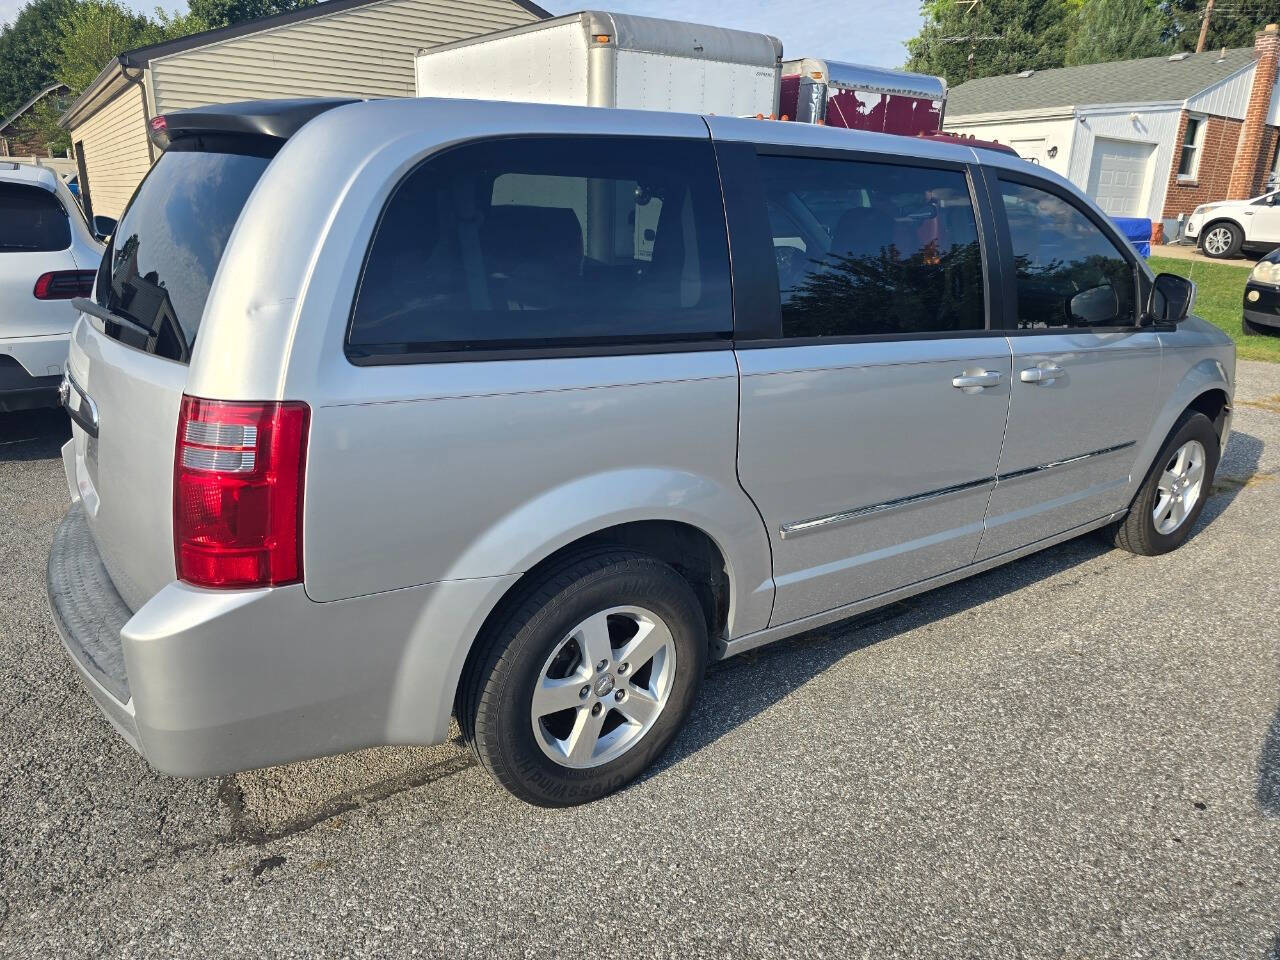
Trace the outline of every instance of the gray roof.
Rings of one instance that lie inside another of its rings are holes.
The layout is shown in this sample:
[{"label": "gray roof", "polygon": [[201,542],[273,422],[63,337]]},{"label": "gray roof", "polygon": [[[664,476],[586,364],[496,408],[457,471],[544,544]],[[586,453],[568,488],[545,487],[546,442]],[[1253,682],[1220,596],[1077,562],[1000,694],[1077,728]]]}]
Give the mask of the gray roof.
[{"label": "gray roof", "polygon": [[45,87],[21,106],[10,116],[0,121],[0,130],[6,129],[32,107],[47,95],[55,91],[66,89],[66,85],[60,82],[55,82]]},{"label": "gray roof", "polygon": [[970,80],[953,88],[948,99],[946,113],[949,118],[972,114],[996,113],[1088,104],[1139,103],[1185,100],[1250,64],[1256,57],[1252,46],[1189,55],[1180,60],[1171,60],[1166,56],[1036,71],[1029,77],[1013,74]]},{"label": "gray roof", "polygon": [[[146,68],[152,60],[242,36],[290,24],[322,17],[379,2],[383,0],[321,0],[309,6],[299,7],[285,12],[243,21],[232,25],[208,30],[123,52],[109,60],[96,79],[73,101],[60,118],[59,123],[64,125],[68,118],[91,99],[117,68]],[[551,14],[530,0],[510,0],[540,20],[550,19]]]}]

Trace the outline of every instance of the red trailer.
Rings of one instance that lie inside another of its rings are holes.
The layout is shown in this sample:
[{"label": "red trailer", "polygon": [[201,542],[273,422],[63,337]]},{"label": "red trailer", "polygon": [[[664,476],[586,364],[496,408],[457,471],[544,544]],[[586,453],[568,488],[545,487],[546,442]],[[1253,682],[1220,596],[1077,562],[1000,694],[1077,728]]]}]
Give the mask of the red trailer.
[{"label": "red trailer", "polygon": [[940,77],[814,58],[783,61],[778,115],[801,122],[950,141],[962,140],[968,144],[1014,153],[1011,148],[993,141],[984,141],[942,132],[947,92],[946,81]]}]

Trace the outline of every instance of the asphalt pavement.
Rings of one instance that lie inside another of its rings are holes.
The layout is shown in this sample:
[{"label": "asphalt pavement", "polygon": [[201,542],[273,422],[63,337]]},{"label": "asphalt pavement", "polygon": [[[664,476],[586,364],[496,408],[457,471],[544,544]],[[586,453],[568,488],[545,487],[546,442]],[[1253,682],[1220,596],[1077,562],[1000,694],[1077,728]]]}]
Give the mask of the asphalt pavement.
[{"label": "asphalt pavement", "polygon": [[1135,558],[1087,537],[853,622],[793,639],[712,667],[691,722],[656,770],[626,791],[585,807],[557,812],[523,806],[492,784],[460,745],[384,749],[202,782],[157,776],[111,729],[79,685],[57,639],[43,596],[45,554],[68,498],[57,450],[67,428],[57,415],[0,415],[0,956],[7,957],[727,957],[1077,957],[1280,958],[1280,365],[1241,362],[1234,432],[1211,500],[1190,543],[1164,558]]}]

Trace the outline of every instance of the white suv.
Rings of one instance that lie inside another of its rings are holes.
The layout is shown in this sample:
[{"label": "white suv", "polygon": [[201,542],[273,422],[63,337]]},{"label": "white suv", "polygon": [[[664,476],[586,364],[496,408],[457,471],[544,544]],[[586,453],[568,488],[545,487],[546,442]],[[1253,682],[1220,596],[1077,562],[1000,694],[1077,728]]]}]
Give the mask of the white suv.
[{"label": "white suv", "polygon": [[68,336],[77,316],[67,301],[91,292],[103,249],[85,219],[73,195],[52,170],[40,166],[0,162],[0,412],[57,404],[58,388],[68,350]]},{"label": "white suv", "polygon": [[1280,245],[1280,190],[1247,200],[1229,200],[1197,206],[1185,224],[1185,236],[1194,241],[1207,256],[1214,258],[1234,258],[1245,248],[1268,251]]}]

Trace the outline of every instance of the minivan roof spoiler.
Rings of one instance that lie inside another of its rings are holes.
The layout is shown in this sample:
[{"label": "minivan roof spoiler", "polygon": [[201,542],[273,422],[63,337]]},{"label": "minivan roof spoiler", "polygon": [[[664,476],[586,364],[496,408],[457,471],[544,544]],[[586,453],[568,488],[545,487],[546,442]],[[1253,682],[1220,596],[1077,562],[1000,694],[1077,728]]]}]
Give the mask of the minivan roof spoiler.
[{"label": "minivan roof spoiler", "polygon": [[167,149],[175,140],[206,134],[267,138],[282,143],[313,118],[336,107],[356,102],[361,98],[306,98],[250,101],[204,106],[156,116],[149,121],[148,131],[151,141],[161,150]]}]

